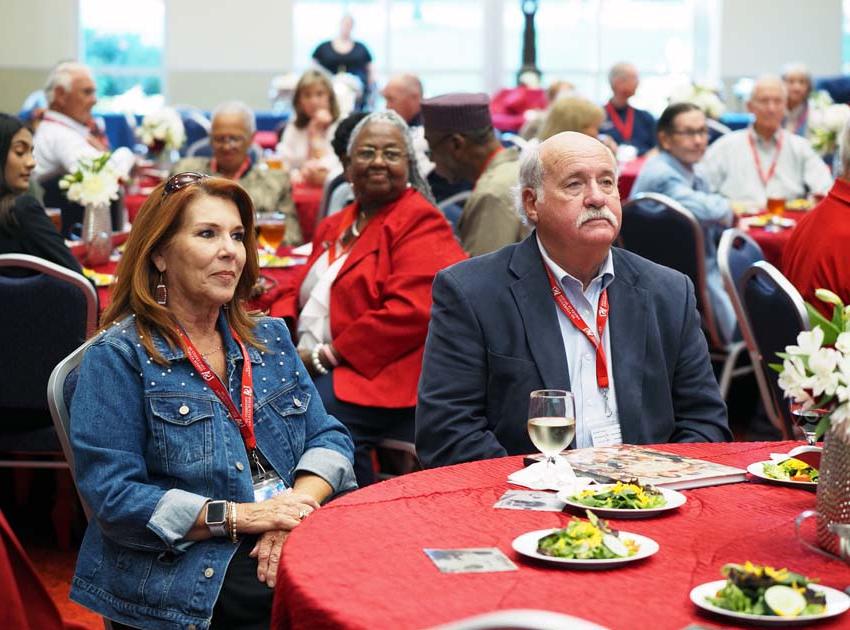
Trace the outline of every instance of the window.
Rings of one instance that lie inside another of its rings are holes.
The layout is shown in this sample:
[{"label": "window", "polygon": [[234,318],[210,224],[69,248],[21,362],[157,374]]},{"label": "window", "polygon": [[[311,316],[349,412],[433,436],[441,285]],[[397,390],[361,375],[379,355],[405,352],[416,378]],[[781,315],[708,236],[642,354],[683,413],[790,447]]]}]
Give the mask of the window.
[{"label": "window", "polygon": [[100,99],[116,96],[138,85],[148,95],[162,94],[163,79],[162,75],[163,63],[165,0],[134,0],[131,11],[125,3],[112,0],[79,0],[79,28],[81,60],[93,68]]}]

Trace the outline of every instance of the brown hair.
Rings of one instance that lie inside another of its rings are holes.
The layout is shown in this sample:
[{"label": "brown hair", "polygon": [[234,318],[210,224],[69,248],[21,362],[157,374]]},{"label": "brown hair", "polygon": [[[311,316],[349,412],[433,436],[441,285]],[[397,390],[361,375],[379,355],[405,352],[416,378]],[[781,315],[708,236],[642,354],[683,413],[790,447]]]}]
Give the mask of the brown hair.
[{"label": "brown hair", "polygon": [[152,358],[159,364],[167,363],[153,345],[151,332],[155,331],[162,335],[172,348],[180,346],[175,320],[167,307],[156,302],[154,295],[159,273],[151,258],[156,250],[170,241],[181,225],[186,207],[194,200],[204,195],[229,199],[237,206],[244,229],[245,264],[232,299],[226,306],[226,316],[229,323],[246,344],[260,347],[252,332],[254,321],[242,302],[247,300],[260,272],[254,223],[254,209],[250,196],[242,187],[226,178],[206,177],[162,197],[165,182],[154,189],[141,208],[126,243],[124,253],[116,271],[117,278],[111,294],[111,304],[102,316],[102,330],[131,314],[135,314],[135,324],[142,343]]},{"label": "brown hair", "polygon": [[306,88],[316,84],[320,84],[328,91],[330,112],[333,121],[338,120],[340,113],[339,106],[330,80],[325,72],[315,69],[311,69],[304,72],[297,83],[294,94],[292,99],[293,107],[296,113],[294,124],[296,128],[302,129],[308,125],[310,119],[302,109],[300,103],[301,94]]},{"label": "brown hair", "polygon": [[552,104],[547,113],[540,131],[537,137],[542,141],[552,136],[565,131],[583,132],[589,126],[593,124],[601,124],[605,115],[601,107],[584,98],[572,96],[558,99]]}]

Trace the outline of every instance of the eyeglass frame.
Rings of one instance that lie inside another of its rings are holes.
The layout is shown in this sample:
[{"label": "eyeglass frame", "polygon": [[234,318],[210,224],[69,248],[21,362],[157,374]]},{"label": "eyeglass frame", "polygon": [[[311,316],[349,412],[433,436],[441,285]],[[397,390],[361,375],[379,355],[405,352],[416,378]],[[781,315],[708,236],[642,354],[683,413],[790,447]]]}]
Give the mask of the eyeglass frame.
[{"label": "eyeglass frame", "polygon": [[[351,153],[351,159],[366,164],[372,164],[380,155],[385,162],[389,164],[399,164],[410,157],[405,149],[393,147],[392,146],[383,148],[367,146],[364,146]],[[399,159],[388,159],[386,152],[387,150],[394,151],[398,151],[399,155]],[[375,153],[372,157],[368,159],[358,156],[358,152],[369,151]]]},{"label": "eyeglass frame", "polygon": [[199,182],[210,176],[196,171],[187,171],[172,175],[166,182],[162,194],[162,200],[168,195],[188,186]]},{"label": "eyeglass frame", "polygon": [[245,136],[227,135],[220,139],[216,139],[216,136],[210,135],[210,143],[215,145],[222,146],[234,145],[237,146],[245,142],[249,139]]},{"label": "eyeglass frame", "polygon": [[697,130],[695,129],[671,129],[669,133],[672,135],[680,135],[685,136],[690,138],[701,137],[708,137],[710,134],[710,130],[707,126]]}]

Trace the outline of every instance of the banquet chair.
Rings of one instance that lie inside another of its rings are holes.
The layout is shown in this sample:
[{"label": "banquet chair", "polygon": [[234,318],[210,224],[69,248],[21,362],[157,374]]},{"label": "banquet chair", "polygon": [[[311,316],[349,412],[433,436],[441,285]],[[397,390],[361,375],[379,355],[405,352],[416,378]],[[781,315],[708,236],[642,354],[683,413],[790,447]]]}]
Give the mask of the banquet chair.
[{"label": "banquet chair", "polygon": [[775,353],[784,351],[787,345],[794,344],[799,333],[811,328],[804,301],[794,286],[772,265],[765,261],[756,261],[743,276],[740,285],[743,310],[751,332],[759,363],[763,372],[777,415],[781,420],[784,434],[794,436],[794,426],[788,406],[785,402],[783,392],[778,383],[778,375],[768,364],[781,362]]},{"label": "banquet chair", "polygon": [[472,190],[463,190],[448,197],[438,202],[437,207],[449,221],[456,231],[458,219],[462,213],[466,200],[471,196]]},{"label": "banquet chair", "polygon": [[181,149],[181,156],[186,156],[185,151],[200,139],[207,137],[211,129],[211,122],[206,114],[201,110],[193,106],[187,105],[175,105],[174,107],[179,114],[183,123],[186,135],[186,140],[184,146],[187,149]]},{"label": "banquet chair", "polygon": [[316,228],[321,221],[328,216],[329,210],[329,206],[333,193],[337,187],[347,182],[343,168],[339,166],[328,172],[324,182],[322,196],[319,208],[316,217]]},{"label": "banquet chair", "polygon": [[679,271],[688,276],[693,283],[696,295],[697,307],[702,319],[702,326],[708,342],[712,362],[721,366],[718,382],[724,401],[728,394],[732,378],[748,374],[753,370],[751,365],[738,366],[739,359],[745,355],[745,342],[725,339],[717,324],[708,293],[703,230],[694,215],[675,200],[659,193],[640,193],[623,205],[620,238],[624,248],[655,262]]},{"label": "banquet chair", "polygon": [[421,470],[422,466],[417,456],[414,444],[410,442],[391,438],[384,438],[376,445],[375,450],[376,472],[375,476],[377,480],[383,480]]},{"label": "banquet chair", "polygon": [[717,250],[718,264],[725,289],[730,298],[742,336],[748,352],[764,410],[772,425],[782,432],[784,439],[793,439],[792,435],[786,435],[786,428],[769,389],[768,378],[763,368],[755,339],[742,302],[742,283],[744,275],[754,263],[765,259],[759,244],[741,230],[733,228],[723,231]]},{"label": "banquet chair", "polygon": [[529,143],[526,139],[519,135],[511,132],[502,132],[499,137],[501,144],[507,148],[516,147],[520,152],[526,149]]}]

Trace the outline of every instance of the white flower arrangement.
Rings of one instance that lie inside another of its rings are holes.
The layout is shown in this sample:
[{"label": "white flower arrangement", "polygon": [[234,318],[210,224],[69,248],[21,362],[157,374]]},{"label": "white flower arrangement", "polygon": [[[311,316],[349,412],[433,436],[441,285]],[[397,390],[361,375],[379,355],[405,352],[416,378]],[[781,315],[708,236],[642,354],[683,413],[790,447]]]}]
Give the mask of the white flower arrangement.
[{"label": "white flower arrangement", "polygon": [[67,198],[71,201],[85,206],[90,205],[108,205],[113,200],[117,199],[119,194],[119,183],[120,175],[108,161],[112,153],[106,152],[94,159],[84,159],[80,161],[76,170],[64,176],[59,182],[60,189],[64,190]]},{"label": "white flower arrangement", "polygon": [[813,409],[826,409],[830,412],[818,425],[816,432],[818,437],[823,435],[831,422],[843,421],[850,417],[850,306],[845,306],[839,296],[825,289],[817,289],[816,296],[822,301],[834,305],[833,319],[828,320],[810,305],[806,305],[813,328],[798,335],[797,344],[786,346],[784,353],[777,353],[784,363],[770,366],[779,373],[778,384],[786,395],[802,405],[804,410]]},{"label": "white flower arrangement", "polygon": [[724,103],[713,89],[707,86],[698,84],[685,84],[679,86],[672,91],[669,101],[671,104],[681,102],[688,102],[697,106],[709,117],[715,119],[719,119],[725,111],[726,107]]},{"label": "white flower arrangement", "polygon": [[816,152],[822,155],[829,155],[834,153],[837,147],[837,137],[850,117],[850,107],[844,104],[835,104],[826,91],[819,91],[812,95],[809,102],[809,110],[807,130],[808,138]]},{"label": "white flower arrangement", "polygon": [[164,107],[155,112],[145,115],[138,131],[138,136],[141,142],[147,146],[154,154],[165,150],[169,151],[181,148],[186,139],[185,129],[181,117],[173,108]]}]

